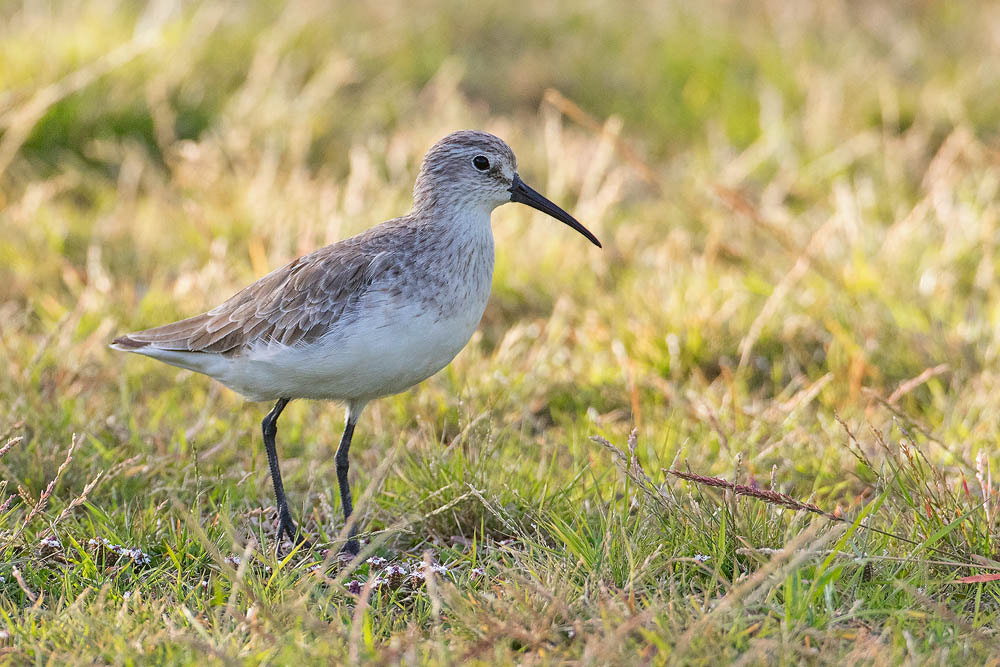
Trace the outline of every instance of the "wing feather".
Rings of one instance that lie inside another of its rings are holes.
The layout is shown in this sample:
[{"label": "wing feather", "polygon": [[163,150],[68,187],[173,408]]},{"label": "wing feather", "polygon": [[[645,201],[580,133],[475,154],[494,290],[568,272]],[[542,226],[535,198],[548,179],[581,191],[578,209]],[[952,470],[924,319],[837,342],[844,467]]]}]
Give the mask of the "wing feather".
[{"label": "wing feather", "polygon": [[[409,230],[400,219],[375,228],[366,233],[324,248],[299,258],[267,275],[208,312],[184,320],[119,337],[113,343],[125,349],[138,349],[149,346],[169,350],[237,355],[257,343],[278,342],[287,345],[312,342],[320,337],[357,302],[379,276],[388,269],[399,255],[390,239],[398,239],[399,227]],[[390,235],[386,228],[396,222],[397,229]]]}]

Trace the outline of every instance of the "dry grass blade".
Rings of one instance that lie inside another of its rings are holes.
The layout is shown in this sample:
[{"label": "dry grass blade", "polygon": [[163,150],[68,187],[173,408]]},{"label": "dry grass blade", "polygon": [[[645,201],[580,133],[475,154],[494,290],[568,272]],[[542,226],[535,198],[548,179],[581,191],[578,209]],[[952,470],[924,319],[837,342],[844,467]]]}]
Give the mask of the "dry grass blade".
[{"label": "dry grass blade", "polygon": [[911,595],[936,614],[975,637],[994,646],[1000,645],[1000,639],[990,630],[975,627],[966,619],[961,617],[940,602],[931,598],[923,591],[917,589],[903,581],[894,581],[894,585]]},{"label": "dry grass blade", "polygon": [[955,580],[955,583],[971,584],[991,582],[996,581],[1000,581],[1000,573],[995,573],[991,574],[983,574],[966,576]]},{"label": "dry grass blade", "polygon": [[65,519],[75,508],[86,502],[89,495],[103,478],[104,473],[101,471],[89,482],[85,486],[81,493],[72,500],[60,513],[52,522],[48,528],[38,537],[43,538],[49,536],[54,532],[55,526]]},{"label": "dry grass blade", "polygon": [[[817,514],[832,521],[848,524],[853,523],[845,518],[828,512],[813,504],[803,502],[782,493],[734,483],[720,478],[704,476],[671,469],[663,469],[664,473],[701,485],[725,489],[739,496],[751,497],[772,504],[799,511],[805,511]],[[898,534],[886,531],[861,523],[858,527],[914,546],[923,547],[957,561],[963,561],[962,556],[951,551],[928,545],[922,542],[908,538]],[[977,567],[996,567],[989,565],[978,564]],[[962,564],[971,567],[975,565]]]},{"label": "dry grass blade", "polygon": [[38,599],[38,595],[29,588],[23,577],[21,570],[16,566],[12,568],[11,572],[17,583],[20,588],[32,603],[35,603]]},{"label": "dry grass blade", "polygon": [[19,436],[9,439],[0,449],[0,458],[2,458],[11,448],[20,443],[23,442],[23,436]]},{"label": "dry grass blade", "polygon": [[[545,91],[544,101],[551,105],[561,113],[570,118],[575,122],[597,134],[604,134],[606,130],[605,126],[574,102],[555,89],[551,88]],[[625,159],[635,167],[645,182],[654,188],[658,192],[662,192],[662,187],[653,169],[638,154],[629,144],[618,135],[614,135],[612,138],[616,148]]]},{"label": "dry grass blade", "polygon": [[681,479],[708,486],[727,489],[737,495],[756,498],[765,502],[795,510],[806,511],[814,513],[836,521],[843,520],[813,504],[800,501],[785,494],[752,486],[733,483],[719,478],[711,477],[669,469],[664,469],[665,473]]},{"label": "dry grass blade", "polygon": [[767,587],[768,582],[776,581],[789,571],[808,558],[819,552],[826,544],[840,535],[843,531],[831,531],[816,540],[821,524],[814,521],[811,525],[797,535],[760,568],[726,595],[683,634],[677,648],[677,653],[683,655],[692,640],[712,619],[728,612],[738,605],[747,604],[752,601],[760,590]]},{"label": "dry grass blade", "polygon": [[375,577],[370,577],[363,586],[353,611],[349,640],[349,660],[351,664],[359,664],[361,646],[365,615],[369,608],[371,595],[375,584]]},{"label": "dry grass blade", "polygon": [[917,376],[903,382],[891,393],[887,400],[888,404],[895,405],[904,396],[923,384],[934,378],[947,372],[952,368],[946,362],[926,369]]},{"label": "dry grass blade", "polygon": [[89,85],[105,74],[129,62],[145,51],[156,45],[158,37],[149,32],[142,32],[131,41],[112,50],[94,62],[76,70],[60,80],[40,89],[28,103],[9,112],[3,123],[6,127],[0,146],[0,176],[6,170],[22,145],[28,138],[33,127],[56,102]]},{"label": "dry grass blade", "polygon": [[59,467],[55,475],[41,494],[37,503],[35,503],[25,518],[11,536],[7,539],[7,545],[13,544],[21,535],[25,529],[38,514],[44,510],[56,486],[66,469],[73,460],[73,455],[79,441],[77,435],[73,434],[69,448],[67,450],[66,456],[63,462]]},{"label": "dry grass blade", "polygon": [[636,455],[636,449],[638,429],[632,429],[628,441],[628,454],[603,437],[599,436],[590,436],[592,441],[601,445],[610,451],[616,457],[616,462],[631,480],[635,482],[642,488],[648,490],[655,489],[655,485],[640,464]]},{"label": "dry grass blade", "polygon": [[9,438],[13,432],[24,427],[26,423],[22,420],[18,420],[10,424],[0,437],[0,440],[4,440]]}]

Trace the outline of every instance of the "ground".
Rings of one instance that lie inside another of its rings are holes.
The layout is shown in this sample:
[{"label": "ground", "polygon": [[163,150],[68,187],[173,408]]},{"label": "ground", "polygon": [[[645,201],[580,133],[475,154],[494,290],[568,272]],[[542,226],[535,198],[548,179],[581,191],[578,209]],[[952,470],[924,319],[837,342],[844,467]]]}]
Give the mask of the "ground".
[{"label": "ground", "polygon": [[[0,653],[8,663],[492,663],[997,664],[1000,611],[1000,495],[991,471],[1000,464],[1000,288],[996,256],[1000,233],[1000,7],[991,3],[875,2],[635,3],[276,3],[68,1],[6,4],[0,11],[0,463]],[[417,388],[370,405],[355,433],[351,474],[366,551],[356,564],[335,557],[343,536],[333,456],[344,418],[339,405],[297,401],[282,416],[278,439],[291,507],[317,546],[309,552],[276,543],[272,493],[258,424],[270,406],[247,402],[204,377],[107,349],[114,335],[202,312],[268,271],[305,252],[407,211],[420,156],[440,136],[462,127],[492,130],[515,147],[523,177],[599,235],[604,251],[527,207],[505,206],[494,214],[497,262],[493,296],[479,331],[452,365]]]}]

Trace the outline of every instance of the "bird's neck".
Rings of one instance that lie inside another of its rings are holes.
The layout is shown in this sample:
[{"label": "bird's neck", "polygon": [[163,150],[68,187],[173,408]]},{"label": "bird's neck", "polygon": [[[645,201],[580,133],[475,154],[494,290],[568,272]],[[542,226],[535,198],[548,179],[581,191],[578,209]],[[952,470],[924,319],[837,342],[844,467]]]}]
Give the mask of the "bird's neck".
[{"label": "bird's neck", "polygon": [[429,228],[441,235],[458,241],[462,244],[469,244],[473,245],[486,244],[492,247],[493,241],[491,222],[492,207],[478,202],[455,205],[427,207],[414,212],[414,217]]},{"label": "bird's neck", "polygon": [[423,250],[419,261],[410,262],[408,269],[414,276],[414,284],[433,284],[433,298],[443,316],[449,317],[472,313],[477,323],[489,297],[494,264],[494,243],[490,219],[491,211],[485,208],[467,208],[433,211],[415,211],[409,218]]}]

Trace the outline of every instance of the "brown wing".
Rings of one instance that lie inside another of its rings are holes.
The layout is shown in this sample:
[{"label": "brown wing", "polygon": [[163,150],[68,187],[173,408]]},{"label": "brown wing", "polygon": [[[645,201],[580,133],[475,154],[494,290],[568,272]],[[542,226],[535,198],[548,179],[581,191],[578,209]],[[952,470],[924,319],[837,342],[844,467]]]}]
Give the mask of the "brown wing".
[{"label": "brown wing", "polygon": [[321,249],[299,258],[255,282],[209,312],[180,321],[116,338],[112,344],[134,351],[149,346],[159,349],[237,355],[249,344],[257,342],[279,342],[289,345],[299,342],[310,342],[319,337],[357,301],[379,273],[389,266],[394,253],[378,241],[382,234],[366,234]]}]

